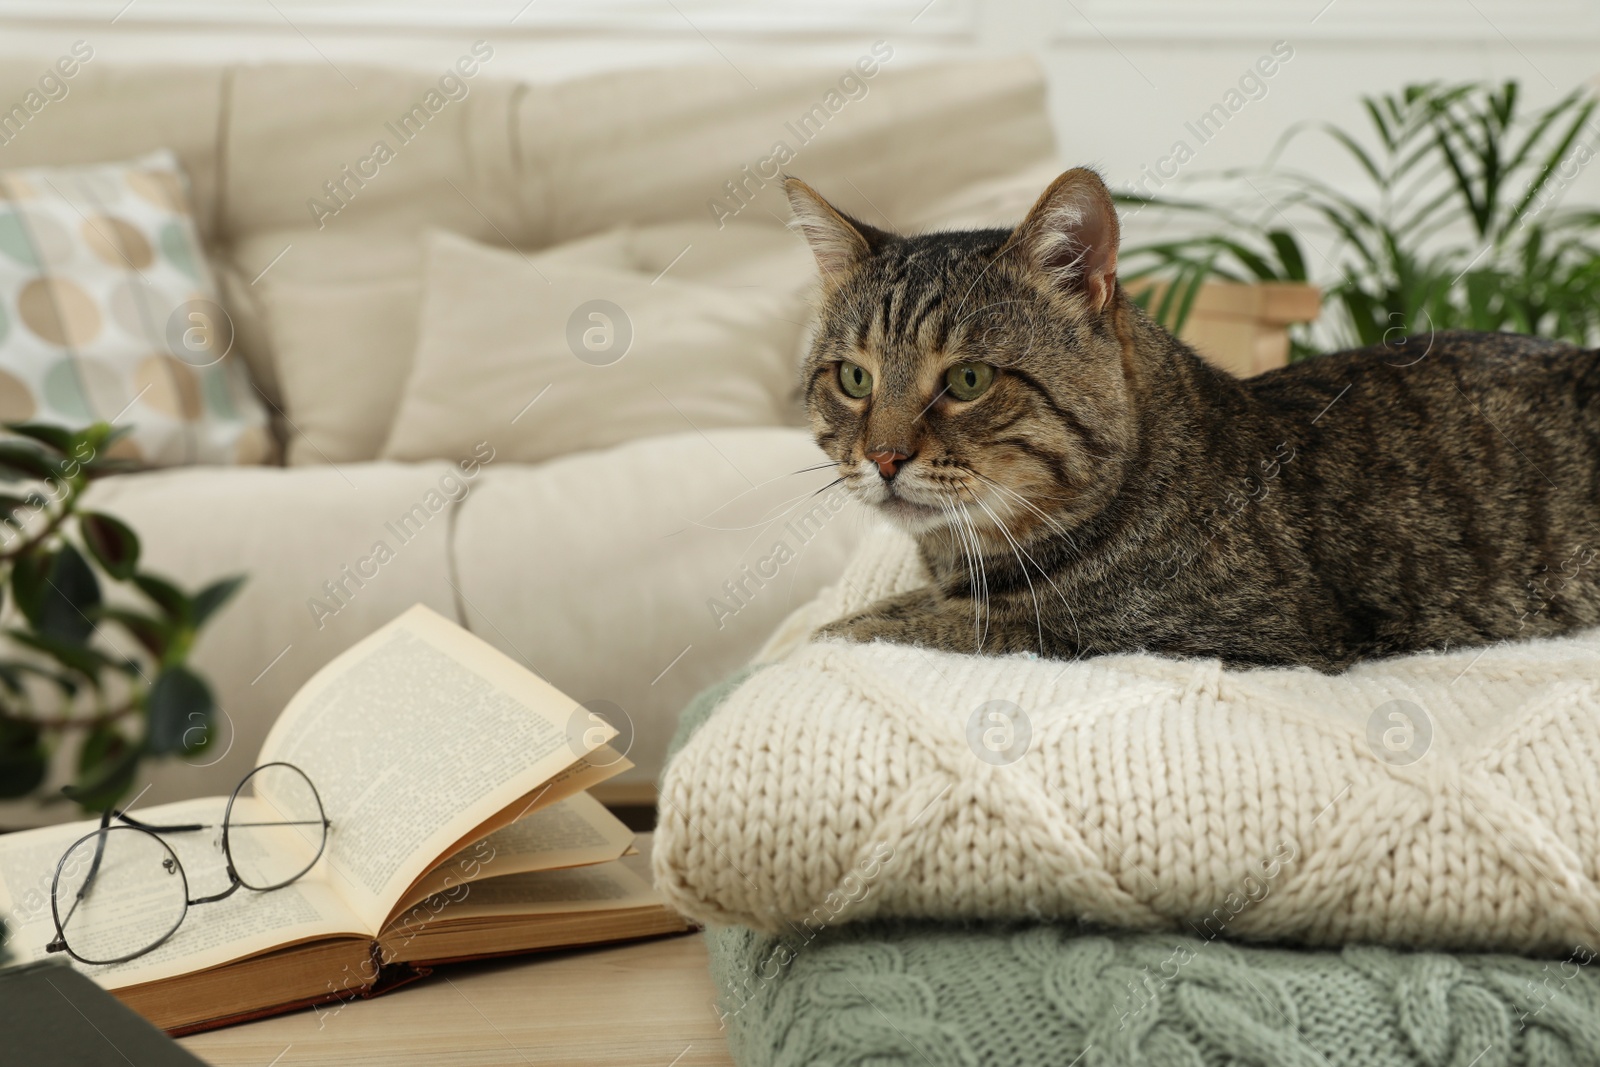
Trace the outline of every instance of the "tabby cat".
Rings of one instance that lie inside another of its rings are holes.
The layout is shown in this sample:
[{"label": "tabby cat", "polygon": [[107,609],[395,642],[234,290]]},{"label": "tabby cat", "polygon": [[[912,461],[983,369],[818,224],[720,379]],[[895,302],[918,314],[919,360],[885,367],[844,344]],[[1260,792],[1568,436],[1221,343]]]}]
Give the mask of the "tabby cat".
[{"label": "tabby cat", "polygon": [[1035,653],[1052,659],[1141,650],[1167,655],[1218,657],[1232,666],[1304,665],[1335,672],[1365,658],[1561,633],[1600,622],[1600,352],[1516,335],[1447,333],[1334,354],[1241,380],[1205,362],[1135,305],[1117,279],[1118,221],[1108,189],[1093,171],[1073,168],[1052,183],[1018,227],[902,237],[847,218],[797,178],[785,182],[791,205],[821,268],[820,323],[801,379],[814,435],[852,492],[914,535],[933,583],[832,623],[823,632],[859,641],[884,640],[960,652]]}]

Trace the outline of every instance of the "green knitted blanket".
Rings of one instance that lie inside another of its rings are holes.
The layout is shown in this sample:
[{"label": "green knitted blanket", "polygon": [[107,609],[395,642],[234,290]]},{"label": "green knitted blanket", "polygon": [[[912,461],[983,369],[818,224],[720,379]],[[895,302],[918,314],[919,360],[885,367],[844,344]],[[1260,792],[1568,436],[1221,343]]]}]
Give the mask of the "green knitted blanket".
[{"label": "green knitted blanket", "polygon": [[[768,936],[735,926],[706,932],[721,1015],[735,1059],[743,1067],[799,1067],[803,1065],[984,1065],[1076,1067],[1232,1067],[1412,1067],[1571,1067],[1600,1064],[1600,983],[1587,948],[1555,960],[1400,951],[1355,945],[1336,952],[1240,945],[1197,937],[1086,932],[1057,922],[970,926],[872,921]],[[701,694],[684,713],[674,751],[747,672]]]}]

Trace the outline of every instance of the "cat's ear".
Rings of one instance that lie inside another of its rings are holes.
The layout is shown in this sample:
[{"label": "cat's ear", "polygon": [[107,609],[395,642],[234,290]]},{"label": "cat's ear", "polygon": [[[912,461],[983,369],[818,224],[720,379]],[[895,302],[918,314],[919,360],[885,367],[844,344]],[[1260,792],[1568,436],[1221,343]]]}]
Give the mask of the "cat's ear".
[{"label": "cat's ear", "polygon": [[1025,256],[1033,269],[1044,275],[1052,286],[1084,294],[1094,312],[1104,311],[1116,289],[1116,265],[1120,234],[1118,220],[1109,190],[1096,172],[1085,168],[1074,168],[1063,173],[1045,190],[1008,242],[1005,251]]},{"label": "cat's ear", "polygon": [[840,278],[866,259],[886,242],[893,239],[893,235],[853,220],[836,209],[804,182],[795,177],[785,177],[784,187],[800,231],[810,246],[825,278]]}]

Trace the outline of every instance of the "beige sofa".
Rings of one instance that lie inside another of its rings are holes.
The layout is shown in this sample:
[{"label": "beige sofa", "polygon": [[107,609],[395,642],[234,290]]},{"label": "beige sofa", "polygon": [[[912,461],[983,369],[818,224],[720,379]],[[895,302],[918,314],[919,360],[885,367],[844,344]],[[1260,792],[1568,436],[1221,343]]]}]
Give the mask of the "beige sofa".
[{"label": "beige sofa", "polygon": [[[558,85],[495,80],[492,61],[373,179],[346,189],[335,214],[310,207],[386,126],[438,85],[438,75],[320,65],[131,69],[89,62],[60,99],[0,149],[0,167],[115,160],[169,146],[190,173],[201,230],[237,330],[237,353],[270,406],[293,466],[191,467],[120,477],[97,488],[97,505],[126,517],[144,537],[149,566],[192,587],[225,573],[246,572],[249,585],[205,633],[195,658],[214,684],[224,713],[213,748],[195,759],[153,767],[145,802],[226,790],[248,769],[270,722],[295,689],[334,655],[415,601],[432,606],[538,670],[573,699],[631,719],[633,771],[618,781],[642,789],[654,780],[678,710],[692,693],[740,664],[786,612],[838,572],[863,517],[791,499],[821,483],[788,477],[822,458],[800,425],[680,432],[533,465],[489,464],[465,496],[422,526],[375,578],[356,584],[341,576],[384,528],[438,486],[449,465],[356,460],[329,465],[295,444],[294,407],[285,400],[268,306],[274,284],[418,279],[422,235],[430,226],[530,251],[611,231],[634,234],[623,243],[636,270],[665,270],[671,243],[649,239],[678,225],[702,229],[716,278],[803,288],[813,268],[802,244],[781,226],[788,213],[775,182],[757,180],[778,139],[798,147],[788,167],[864,218],[902,227],[1015,220],[1057,169],[1040,73],[1024,60],[916,67],[884,62],[861,95],[830,111],[840,69],[761,70],[754,89],[726,67],[616,73]],[[781,538],[793,539],[796,558],[770,579],[752,582],[744,570]],[[764,234],[769,251],[743,267],[739,243],[714,239],[733,226]],[[14,62],[0,78],[0,101],[22,97],[35,68]],[[397,322],[392,336],[398,359],[410,327]],[[339,610],[316,613],[314,598]]]}]

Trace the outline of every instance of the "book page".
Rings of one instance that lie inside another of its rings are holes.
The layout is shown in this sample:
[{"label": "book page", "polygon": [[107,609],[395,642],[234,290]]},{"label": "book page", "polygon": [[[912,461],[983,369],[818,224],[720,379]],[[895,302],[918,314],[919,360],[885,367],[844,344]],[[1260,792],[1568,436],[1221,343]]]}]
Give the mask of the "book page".
[{"label": "book page", "polygon": [[521,818],[459,851],[429,873],[409,891],[396,910],[403,911],[432,896],[471,882],[512,874],[595,864],[620,858],[632,844],[634,833],[589,794],[581,793]]},{"label": "book page", "polygon": [[[98,819],[0,836],[0,909],[11,923],[9,946],[22,961],[58,955],[108,989],[156,981],[295,943],[333,936],[369,936],[368,929],[331,888],[325,861],[283,889],[261,892],[241,888],[224,900],[189,906],[175,933],[155,950],[125,963],[93,967],[44,950],[55,934],[51,905],[51,886],[58,862],[74,842],[98,829]],[[191,900],[227,890],[226,862],[220,846],[220,826],[227,798],[217,797],[138,809],[135,817],[148,825],[206,824],[205,830],[156,834],[178,858]],[[111,908],[118,928],[149,927],[152,939],[169,928],[174,914],[168,905],[173,888],[159,880],[172,878],[158,866],[151,868],[152,883],[142,892],[126,873],[102,873],[96,884],[116,891],[86,898],[96,909]],[[246,851],[269,843],[248,835],[230,843],[242,865],[261,858]],[[242,797],[234,817],[242,819],[256,815],[253,801]],[[74,924],[68,918],[66,932],[71,944]]]},{"label": "book page", "polygon": [[619,755],[608,744],[579,759],[532,791],[520,797],[456,841],[446,854],[452,854],[472,843],[535,812],[558,803],[633,767],[632,762]]},{"label": "book page", "polygon": [[578,704],[478,638],[419,604],[342,654],[315,675],[285,709],[263,745],[258,762],[287,761],[303,770],[316,786],[332,824],[326,855],[334,887],[374,932],[415,879],[457,848],[477,828],[615,735],[581,718],[584,729],[570,730]]},{"label": "book page", "polygon": [[[489,819],[455,841],[447,850],[447,859],[439,861],[438,867],[446,866],[449,857],[464,851],[484,837],[534,813],[554,805],[632,767],[632,763],[619,755],[608,745],[603,745],[587,756],[581,758],[535,790],[519,798]],[[391,920],[402,910],[411,907],[416,899],[416,888],[432,876],[432,870],[424,870],[409,886],[379,928],[386,928]]]},{"label": "book page", "polygon": [[485,879],[424,900],[402,916],[381,936],[384,947],[399,946],[436,923],[491,923],[496,919],[662,906],[662,899],[650,884],[617,859],[606,863],[569,869],[530,872]]}]

